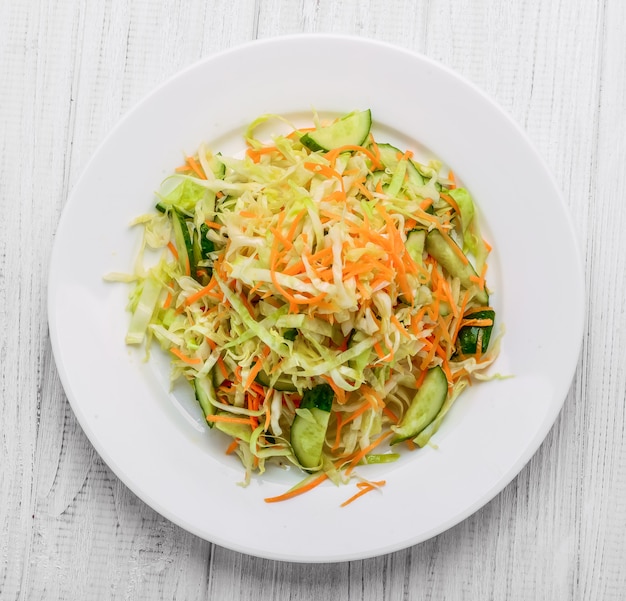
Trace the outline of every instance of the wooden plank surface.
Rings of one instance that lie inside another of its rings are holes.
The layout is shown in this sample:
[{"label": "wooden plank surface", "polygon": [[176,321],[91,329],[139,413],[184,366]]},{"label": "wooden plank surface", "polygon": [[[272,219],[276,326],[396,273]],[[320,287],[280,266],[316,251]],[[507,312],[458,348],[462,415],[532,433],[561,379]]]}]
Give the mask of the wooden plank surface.
[{"label": "wooden plank surface", "polygon": [[[626,310],[626,202],[626,45],[623,40],[626,6],[621,0],[514,0],[504,3],[463,0],[384,1],[196,0],[69,2],[4,0],[0,36],[0,394],[0,599],[287,599],[307,601],[319,598],[361,600],[433,599],[602,600],[626,598]],[[197,539],[153,512],[118,481],[85,438],[65,398],[52,357],[46,319],[47,264],[60,214],[69,192],[92,153],[118,119],[156,85],[201,57],[249,40],[299,32],[330,32],[369,36],[422,52],[462,73],[496,99],[526,131],[548,163],[564,193],[581,246],[589,304],[582,355],[565,407],[538,453],[499,496],[463,523],[421,545],[379,558],[334,565],[303,565],[273,562],[242,555]]]}]

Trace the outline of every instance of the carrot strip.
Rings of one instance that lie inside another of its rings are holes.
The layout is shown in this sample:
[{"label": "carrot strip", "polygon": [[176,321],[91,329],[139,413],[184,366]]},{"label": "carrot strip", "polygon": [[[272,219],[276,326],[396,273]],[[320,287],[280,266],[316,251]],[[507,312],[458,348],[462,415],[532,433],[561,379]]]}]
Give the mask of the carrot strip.
[{"label": "carrot strip", "polygon": [[344,425],[353,421],[363,414],[367,410],[372,408],[370,401],[365,401],[358,409],[351,413],[349,417],[345,421],[341,424]]},{"label": "carrot strip", "polygon": [[399,423],[399,419],[388,407],[384,406],[382,410],[385,415],[395,424]]},{"label": "carrot strip", "polygon": [[[460,305],[459,312],[460,316],[463,316],[469,299],[470,292],[467,290],[462,300]],[[451,339],[451,345],[455,345],[461,325],[461,318],[459,317],[457,321],[456,326],[453,332]]]},{"label": "carrot strip", "polygon": [[307,209],[302,209],[295,217],[287,234],[287,240],[294,240],[296,230],[299,223],[302,219],[307,213]]},{"label": "carrot strip", "polygon": [[248,390],[251,386],[262,367],[263,361],[268,355],[270,352],[270,348],[266,347],[262,353],[262,356],[257,358],[254,366],[250,371],[247,379],[244,385],[244,389]]},{"label": "carrot strip", "polygon": [[437,330],[431,347],[426,357],[422,361],[420,366],[422,370],[425,370],[432,361],[436,352],[438,345],[439,347],[439,342],[441,335],[441,331]]},{"label": "carrot strip", "polygon": [[328,478],[325,472],[304,485],[277,496],[265,498],[265,502],[270,503],[279,502],[290,499],[311,490]]},{"label": "carrot strip", "polygon": [[463,264],[467,265],[469,262],[462,250],[443,229],[439,229],[439,231],[448,244],[452,249],[455,254],[460,258]]},{"label": "carrot strip", "polygon": [[229,455],[233,453],[236,449],[239,443],[239,439],[234,439],[227,448],[225,452],[225,454]]},{"label": "carrot strip", "polygon": [[391,315],[390,319],[394,324],[402,335],[410,339],[410,335],[406,329],[397,318],[395,315]]},{"label": "carrot strip", "polygon": [[219,415],[215,414],[213,415],[207,415],[206,417],[207,421],[214,422],[236,423],[248,425],[251,421],[247,418],[229,417],[231,416]]},{"label": "carrot strip", "polygon": [[355,494],[347,500],[342,503],[339,507],[344,507],[348,505],[360,497],[386,484],[386,481],[382,480],[383,481],[359,483],[358,482],[357,487],[361,489]]},{"label": "carrot strip", "polygon": [[170,241],[167,245],[168,248],[172,254],[175,260],[178,260],[179,256],[179,254],[174,244]]},{"label": "carrot strip", "polygon": [[372,443],[364,449],[363,449],[353,457],[346,471],[346,475],[349,475],[354,468],[362,458],[383,442],[386,438],[392,434],[392,431],[387,431],[380,436]]},{"label": "carrot strip", "polygon": [[378,168],[381,166],[379,158],[368,149],[362,146],[354,145],[344,145],[331,150],[324,155],[334,168],[335,162],[339,155],[345,152],[351,151],[360,152],[366,155],[372,163],[372,168]]},{"label": "carrot strip", "polygon": [[205,222],[204,223],[210,228],[218,230],[222,228],[222,225],[218,223],[209,220],[205,220]]},{"label": "carrot strip", "polygon": [[197,365],[202,363],[202,359],[198,358],[191,358],[183,354],[179,349],[175,348],[170,348],[170,352],[184,362],[190,365]]},{"label": "carrot strip", "polygon": [[441,198],[443,198],[452,208],[457,214],[461,213],[460,209],[458,205],[450,195],[442,193],[440,193]]},{"label": "carrot strip", "polygon": [[461,322],[461,327],[471,326],[484,327],[493,325],[493,320],[488,318],[484,319],[466,319]]},{"label": "carrot strip", "polygon": [[304,168],[316,174],[322,175],[328,178],[335,178],[339,180],[341,187],[342,192],[345,192],[343,181],[343,177],[334,169],[328,166],[319,163],[307,162],[303,163]]},{"label": "carrot strip", "polygon": [[333,390],[337,398],[338,403],[342,405],[346,403],[346,391],[339,387],[333,380],[330,376],[324,375],[321,377],[326,380]]},{"label": "carrot strip", "polygon": [[450,189],[455,189],[456,187],[456,179],[455,175],[452,170],[449,170],[448,178],[451,182]]},{"label": "carrot strip", "polygon": [[190,305],[197,301],[217,286],[217,280],[214,278],[212,278],[208,285],[204,287],[195,293],[186,298],[185,304]]},{"label": "carrot strip", "polygon": [[343,426],[342,418],[340,412],[335,412],[336,417],[337,421],[337,428],[336,432],[335,441],[331,449],[333,452],[338,449],[341,439],[341,430]]},{"label": "carrot strip", "polygon": [[167,295],[164,301],[163,306],[164,309],[168,309],[170,307],[172,300],[172,296],[171,291],[168,290]]},{"label": "carrot strip", "polygon": [[274,235],[276,239],[280,240],[280,241],[287,250],[291,250],[293,246],[290,240],[287,239],[278,229],[274,228],[269,228],[270,230]]},{"label": "carrot strip", "polygon": [[200,179],[204,179],[206,180],[207,178],[201,166],[194,158],[190,156],[191,157],[187,157],[187,162],[193,171],[197,174]]},{"label": "carrot strip", "polygon": [[224,378],[228,378],[228,371],[223,360],[221,356],[217,358],[217,363],[219,368]]}]

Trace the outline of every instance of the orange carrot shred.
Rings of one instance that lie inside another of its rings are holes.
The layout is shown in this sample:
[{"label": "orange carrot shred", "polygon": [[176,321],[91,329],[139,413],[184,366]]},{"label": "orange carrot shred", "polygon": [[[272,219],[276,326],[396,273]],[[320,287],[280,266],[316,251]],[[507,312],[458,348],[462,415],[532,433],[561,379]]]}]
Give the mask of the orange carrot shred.
[{"label": "orange carrot shred", "polygon": [[274,497],[270,497],[263,499],[268,503],[272,503],[287,500],[311,490],[328,478],[327,473],[323,473],[306,484],[297,488],[291,490],[283,494]]},{"label": "orange carrot shred", "polygon": [[182,353],[179,349],[175,348],[170,348],[170,352],[184,362],[190,365],[197,365],[202,363],[202,359],[198,358],[191,358]]},{"label": "orange carrot shred", "polygon": [[386,481],[383,480],[375,482],[361,482],[356,485],[360,490],[355,494],[347,500],[342,503],[339,507],[344,507],[348,505],[360,497],[367,493],[377,489],[385,485]]}]

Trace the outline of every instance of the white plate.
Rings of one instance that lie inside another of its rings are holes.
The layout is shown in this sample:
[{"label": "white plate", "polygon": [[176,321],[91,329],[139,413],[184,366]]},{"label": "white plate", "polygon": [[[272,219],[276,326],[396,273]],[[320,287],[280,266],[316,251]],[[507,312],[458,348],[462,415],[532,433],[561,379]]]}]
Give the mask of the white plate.
[{"label": "white plate", "polygon": [[[216,55],[191,66],[152,93],[122,120],[96,153],[68,199],[58,230],[49,275],[49,323],[56,364],[73,410],[94,447],[123,482],[155,510],[194,534],[226,547],[262,557],[295,561],[330,562],[370,557],[414,545],[453,526],[489,501],[516,475],[541,444],[561,408],[575,370],[582,337],[584,298],[582,270],[571,225],[558,188],[524,134],[492,101],[458,75],[424,57],[391,46],[362,39],[325,36],[295,36],[250,44]],[[267,112],[286,114],[298,120],[310,117],[312,107],[323,113],[338,114],[371,107],[378,139],[428,151],[450,165],[478,200],[485,232],[494,247],[488,276],[499,321],[507,326],[496,371],[516,377],[473,387],[461,397],[433,441],[439,446],[408,453],[395,465],[362,467],[363,476],[388,480],[381,494],[373,492],[344,509],[338,506],[356,490],[351,486],[337,488],[328,483],[285,503],[267,504],[262,499],[284,492],[301,475],[275,470],[241,488],[242,470],[236,458],[224,456],[224,440],[206,431],[195,405],[182,392],[168,393],[168,366],[159,359],[149,363],[125,346],[127,286],[103,282],[105,272],[130,270],[140,235],[126,226],[131,219],[153,207],[153,192],[186,152],[193,153],[201,142],[228,153],[243,149],[242,130],[254,117]]]}]

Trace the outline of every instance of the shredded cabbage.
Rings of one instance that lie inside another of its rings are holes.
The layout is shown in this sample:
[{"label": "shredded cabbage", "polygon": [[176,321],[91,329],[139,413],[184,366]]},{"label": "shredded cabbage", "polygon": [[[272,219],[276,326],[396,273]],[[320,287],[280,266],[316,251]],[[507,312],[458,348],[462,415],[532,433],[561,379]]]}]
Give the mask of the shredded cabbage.
[{"label": "shredded cabbage", "polygon": [[[314,153],[302,145],[298,129],[265,143],[254,137],[257,126],[276,116],[265,115],[255,120],[244,133],[248,148],[242,159],[214,154],[204,146],[163,182],[155,212],[138,218],[145,231],[142,248],[160,249],[164,256],[158,266],[146,269],[140,256],[133,278],[136,282],[129,305],[132,316],[126,342],[138,345],[154,338],[172,357],[172,379],[209,376],[214,383],[213,413],[206,417],[233,437],[233,448],[244,464],[247,474],[264,471],[267,462],[298,464],[289,444],[290,427],[296,415],[306,417],[310,410],[297,408],[305,390],[328,382],[335,392],[321,468],[334,482],[342,481],[338,469],[356,458],[404,415],[426,370],[439,364],[448,378],[450,394],[437,418],[414,440],[420,447],[426,445],[469,380],[493,362],[497,348],[468,357],[458,349],[457,334],[478,304],[474,295],[485,286],[483,266],[489,250],[480,233],[474,203],[466,189],[455,187],[436,159],[421,165],[406,152],[393,169],[385,169],[372,135],[364,146]],[[424,251],[416,262],[406,249],[407,235],[416,229],[427,232],[435,228],[451,236],[468,254],[480,276],[469,290]],[[385,463],[400,455],[378,450],[363,457],[361,463]],[[190,235],[176,239],[172,222],[181,217]],[[409,180],[409,160],[425,180],[423,186]]]}]

